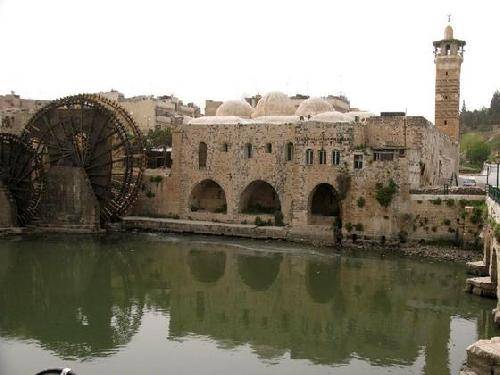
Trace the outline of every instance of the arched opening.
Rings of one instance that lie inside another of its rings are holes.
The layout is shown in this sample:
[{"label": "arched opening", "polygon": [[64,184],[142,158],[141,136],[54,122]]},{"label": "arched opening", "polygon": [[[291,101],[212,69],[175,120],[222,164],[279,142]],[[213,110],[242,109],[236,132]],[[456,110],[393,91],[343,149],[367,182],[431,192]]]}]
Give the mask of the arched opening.
[{"label": "arched opening", "polygon": [[340,206],[337,192],[332,185],[325,183],[321,183],[315,187],[311,194],[309,208],[310,206],[310,224],[330,224],[334,222],[336,218],[340,218]]},{"label": "arched opening", "polygon": [[491,254],[490,274],[490,276],[492,284],[497,285],[497,281],[498,277],[497,272],[497,253],[496,248],[493,248]]},{"label": "arched opening", "polygon": [[193,187],[190,197],[190,210],[194,212],[197,211],[201,211],[217,213],[227,213],[227,206],[225,192],[219,184],[212,180],[204,180]]},{"label": "arched opening", "polygon": [[226,253],[218,251],[190,250],[189,255],[188,262],[191,273],[196,280],[203,283],[215,283],[224,275],[225,271]]},{"label": "arched opening", "polygon": [[242,213],[253,214],[274,214],[278,211],[281,211],[281,207],[280,200],[273,186],[266,182],[261,180],[257,180],[249,184],[241,194],[240,203],[240,209]]},{"label": "arched opening", "polygon": [[199,147],[199,168],[205,168],[207,164],[207,147],[206,143],[202,142],[200,142]]},{"label": "arched opening", "polygon": [[245,256],[243,255],[238,257],[238,268],[240,276],[244,283],[252,289],[256,291],[264,291],[270,288],[278,276],[282,259],[282,254],[274,254],[270,256]]}]

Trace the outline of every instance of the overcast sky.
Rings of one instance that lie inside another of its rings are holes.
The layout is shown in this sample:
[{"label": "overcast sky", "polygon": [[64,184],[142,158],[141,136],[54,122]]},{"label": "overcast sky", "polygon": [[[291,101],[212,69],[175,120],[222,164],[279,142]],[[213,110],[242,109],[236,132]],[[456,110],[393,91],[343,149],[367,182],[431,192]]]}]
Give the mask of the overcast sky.
[{"label": "overcast sky", "polygon": [[462,76],[462,97],[470,109],[489,105],[490,96],[500,85],[500,0],[375,1],[371,0],[284,0],[175,0],[0,0],[0,95],[13,90],[23,97],[49,99],[81,92],[92,92],[116,89],[128,96],[144,94],[175,94],[185,101],[193,101],[204,108],[204,99],[236,99],[246,95],[277,90],[290,94],[301,93],[317,96],[344,93],[354,106],[373,111],[407,109],[409,114],[424,115],[432,121],[434,113],[434,70],[432,41],[441,39],[450,12],[456,38],[467,40]]}]

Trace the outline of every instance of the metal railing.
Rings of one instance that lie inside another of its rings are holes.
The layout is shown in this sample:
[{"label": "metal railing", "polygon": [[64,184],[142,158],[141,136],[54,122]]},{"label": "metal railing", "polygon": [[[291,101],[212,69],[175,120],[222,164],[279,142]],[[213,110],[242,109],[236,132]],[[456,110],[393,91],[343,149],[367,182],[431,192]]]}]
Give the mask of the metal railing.
[{"label": "metal railing", "polygon": [[488,196],[493,199],[496,203],[500,204],[500,188],[491,185],[487,185]]}]

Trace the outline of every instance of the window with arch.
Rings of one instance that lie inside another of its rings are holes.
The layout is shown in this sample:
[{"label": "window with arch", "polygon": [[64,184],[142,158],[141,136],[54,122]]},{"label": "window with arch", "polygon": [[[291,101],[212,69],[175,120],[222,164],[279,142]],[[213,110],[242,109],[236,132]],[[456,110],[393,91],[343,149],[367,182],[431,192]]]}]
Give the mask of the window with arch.
[{"label": "window with arch", "polygon": [[332,153],[332,165],[336,166],[340,165],[341,155],[340,156],[340,151],[336,150],[333,150]]},{"label": "window with arch", "polygon": [[319,164],[326,164],[327,157],[326,156],[326,151],[323,149],[322,149],[318,151],[318,154]]},{"label": "window with arch", "polygon": [[293,155],[294,149],[293,144],[292,142],[288,142],[286,148],[286,155],[287,161],[292,161],[293,159]]},{"label": "window with arch", "polygon": [[200,142],[199,147],[199,168],[205,168],[207,164],[207,147],[206,143],[202,142]]},{"label": "window with arch", "polygon": [[248,143],[245,146],[245,157],[249,159],[252,158],[253,154],[253,151],[252,144]]},{"label": "window with arch", "polygon": [[306,152],[306,156],[305,154],[306,160],[305,159],[306,165],[312,165],[313,163],[314,158],[314,154],[312,149],[307,149]]}]

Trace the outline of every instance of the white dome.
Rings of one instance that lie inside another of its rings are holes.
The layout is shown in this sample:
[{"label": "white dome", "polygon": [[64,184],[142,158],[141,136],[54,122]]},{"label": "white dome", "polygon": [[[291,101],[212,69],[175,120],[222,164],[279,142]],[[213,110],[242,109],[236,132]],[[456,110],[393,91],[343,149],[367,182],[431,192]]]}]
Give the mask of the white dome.
[{"label": "white dome", "polygon": [[444,35],[444,39],[446,40],[450,40],[453,39],[453,27],[452,29],[451,25],[447,25],[445,29]]},{"label": "white dome", "polygon": [[253,111],[253,109],[250,104],[245,101],[241,100],[230,100],[225,102],[217,108],[216,112],[216,116],[235,116],[243,118],[250,118]]},{"label": "white dome", "polygon": [[254,112],[253,113],[252,117],[269,116],[289,116],[295,114],[295,109],[294,105],[292,101],[288,96],[283,93],[279,92],[271,92],[262,97],[259,101]]},{"label": "white dome", "polygon": [[202,117],[194,118],[188,122],[188,125],[231,125],[246,124],[251,123],[251,120],[245,119],[235,116],[206,116]]},{"label": "white dome", "polygon": [[330,111],[328,112],[321,113],[316,115],[311,118],[312,121],[322,122],[333,123],[343,122],[347,123],[355,121],[351,117],[343,113],[336,111]]},{"label": "white dome", "polygon": [[298,116],[313,116],[319,114],[319,113],[330,112],[334,110],[333,106],[325,100],[321,98],[310,98],[303,101],[297,109],[295,114]]}]

